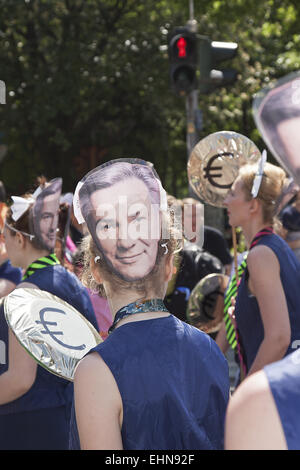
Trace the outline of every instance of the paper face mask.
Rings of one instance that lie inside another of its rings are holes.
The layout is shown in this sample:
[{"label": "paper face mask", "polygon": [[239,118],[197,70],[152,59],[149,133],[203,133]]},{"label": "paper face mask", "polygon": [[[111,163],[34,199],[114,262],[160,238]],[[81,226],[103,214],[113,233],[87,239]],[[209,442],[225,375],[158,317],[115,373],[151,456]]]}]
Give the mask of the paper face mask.
[{"label": "paper face mask", "polygon": [[289,174],[293,176],[296,183],[300,185],[300,156],[299,152],[300,144],[300,72],[290,74],[281,79],[271,88],[264,89],[258,93],[253,102],[253,113],[256,124],[263,138],[276,159]]},{"label": "paper face mask", "polygon": [[161,238],[161,211],[166,209],[166,194],[154,169],[146,161],[135,159],[117,159],[100,166],[88,173],[77,186],[74,196],[74,212],[79,223],[85,221],[102,258],[110,270],[124,280],[129,281],[142,280],[152,271],[158,260],[158,243]]},{"label": "paper face mask", "polygon": [[62,178],[55,178],[47,184],[47,185],[38,195],[30,211],[30,220],[31,230],[39,244],[42,248],[50,251],[54,250],[56,238],[56,234],[58,223],[59,202],[62,188]]}]

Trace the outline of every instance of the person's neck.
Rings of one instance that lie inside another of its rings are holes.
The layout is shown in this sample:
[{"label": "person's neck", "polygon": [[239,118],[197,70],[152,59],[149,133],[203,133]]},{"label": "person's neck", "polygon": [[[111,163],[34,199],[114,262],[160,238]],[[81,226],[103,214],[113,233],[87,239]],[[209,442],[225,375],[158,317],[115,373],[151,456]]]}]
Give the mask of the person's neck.
[{"label": "person's neck", "polygon": [[253,219],[255,220],[251,220],[241,227],[244,235],[247,248],[249,249],[251,243],[256,234],[264,228],[270,225],[270,223],[266,223],[261,219],[257,219],[259,220]]},{"label": "person's neck", "polygon": [[[113,320],[120,309],[127,305],[134,302],[138,302],[152,299],[163,298],[153,292],[146,296],[142,298],[138,292],[134,291],[127,293],[126,294],[114,291],[115,292],[111,292],[107,290],[107,296],[109,305]],[[149,312],[134,314],[121,320],[120,325],[129,321],[135,320],[137,316],[141,320],[145,318],[153,318],[157,316],[166,316],[166,314],[160,311],[160,312]]]},{"label": "person's neck", "polygon": [[[129,304],[134,302],[138,302],[146,299],[141,297],[138,293],[134,292],[132,292],[128,295],[127,293],[126,295],[119,293],[119,295],[114,295],[110,293],[107,295],[110,308],[113,318],[114,318],[116,314],[120,309]],[[147,296],[147,299],[153,298],[154,297]]]},{"label": "person's neck", "polygon": [[26,252],[24,249],[24,255],[22,259],[22,264],[21,268],[26,269],[28,268],[28,266],[38,259],[42,257],[49,256],[49,251],[45,250],[37,250],[31,247],[26,250]]}]

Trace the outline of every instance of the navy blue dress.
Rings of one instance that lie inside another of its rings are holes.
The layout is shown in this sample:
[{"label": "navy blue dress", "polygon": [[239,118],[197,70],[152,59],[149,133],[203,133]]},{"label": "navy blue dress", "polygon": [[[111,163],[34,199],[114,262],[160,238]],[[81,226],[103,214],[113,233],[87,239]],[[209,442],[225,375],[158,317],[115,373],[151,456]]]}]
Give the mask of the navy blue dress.
[{"label": "navy blue dress", "polygon": [[[35,382],[29,391],[19,398],[9,403],[0,406],[0,449],[67,449],[69,438],[70,410],[73,397],[73,385],[69,382],[52,374],[38,364]],[[44,290],[57,296],[71,305],[87,318],[97,330],[97,324],[93,308],[87,291],[76,277],[60,265],[55,265],[39,269],[26,280]],[[8,326],[5,319],[2,305],[0,309],[0,376],[8,369]]]},{"label": "navy blue dress", "polygon": [[[166,317],[128,323],[116,328],[105,341],[92,350],[98,353],[110,369],[115,379],[121,395],[123,404],[123,423],[121,431],[123,446],[126,450],[163,449],[223,449],[224,420],[226,408],[229,397],[229,378],[227,361],[214,341],[206,334],[170,315]],[[80,449],[74,412],[71,422],[71,434],[70,449]]]},{"label": "navy blue dress", "polygon": [[[295,350],[292,347],[293,342],[300,338],[300,263],[291,249],[283,239],[275,234],[263,236],[256,245],[264,245],[272,249],[278,260],[280,265],[280,277],[286,298],[288,309],[291,328],[291,343],[287,350],[285,355],[289,354]],[[251,367],[257,354],[259,348],[264,338],[264,328],[257,300],[248,290],[248,278],[249,274],[246,268],[241,279],[236,300],[235,311],[236,321],[245,361],[248,372]]]},{"label": "navy blue dress", "polygon": [[300,450],[300,349],[280,361],[269,365],[264,368],[277,409],[280,418],[286,441],[289,450]]},{"label": "navy blue dress", "polygon": [[13,267],[10,262],[11,261],[7,260],[0,267],[0,279],[5,279],[17,285],[21,282],[22,276],[22,272],[20,268]]}]

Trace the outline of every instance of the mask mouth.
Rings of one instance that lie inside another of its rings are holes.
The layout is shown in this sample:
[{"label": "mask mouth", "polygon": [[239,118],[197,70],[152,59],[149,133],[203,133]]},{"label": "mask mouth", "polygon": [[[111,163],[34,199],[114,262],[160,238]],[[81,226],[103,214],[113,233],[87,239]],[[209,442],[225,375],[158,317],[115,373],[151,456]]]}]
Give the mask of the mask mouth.
[{"label": "mask mouth", "polygon": [[137,254],[126,256],[116,256],[116,260],[117,259],[122,262],[126,263],[126,261],[132,261],[139,257],[143,254],[144,254],[144,250],[143,252]]},{"label": "mask mouth", "polygon": [[56,239],[56,234],[54,233],[49,233],[46,235],[47,239],[50,239],[48,240],[52,241]]}]

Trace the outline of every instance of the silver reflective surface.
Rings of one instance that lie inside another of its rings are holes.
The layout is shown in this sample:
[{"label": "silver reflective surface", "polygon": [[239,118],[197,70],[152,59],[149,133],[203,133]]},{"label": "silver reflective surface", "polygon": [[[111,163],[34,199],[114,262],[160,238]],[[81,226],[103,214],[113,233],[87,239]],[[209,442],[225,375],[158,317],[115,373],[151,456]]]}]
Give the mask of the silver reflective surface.
[{"label": "silver reflective surface", "polygon": [[228,276],[221,274],[209,274],[199,281],[192,291],[188,302],[187,313],[187,318],[192,325],[207,333],[213,333],[219,330],[224,316],[224,294],[229,280]]},{"label": "silver reflective surface", "polygon": [[209,135],[200,141],[194,148],[190,156],[187,167],[189,182],[195,192],[202,201],[217,207],[223,207],[223,202],[231,186],[236,178],[240,167],[247,163],[254,163],[258,161],[261,156],[260,151],[252,141],[243,135],[235,132],[227,131],[221,131]]},{"label": "silver reflective surface", "polygon": [[48,292],[31,288],[21,288],[15,290],[5,298],[4,303],[5,316],[8,324],[21,344],[32,357],[41,365],[51,372],[70,381],[74,379],[75,368],[81,359],[94,347],[102,341],[101,337],[92,325],[73,307],[61,299]]}]

